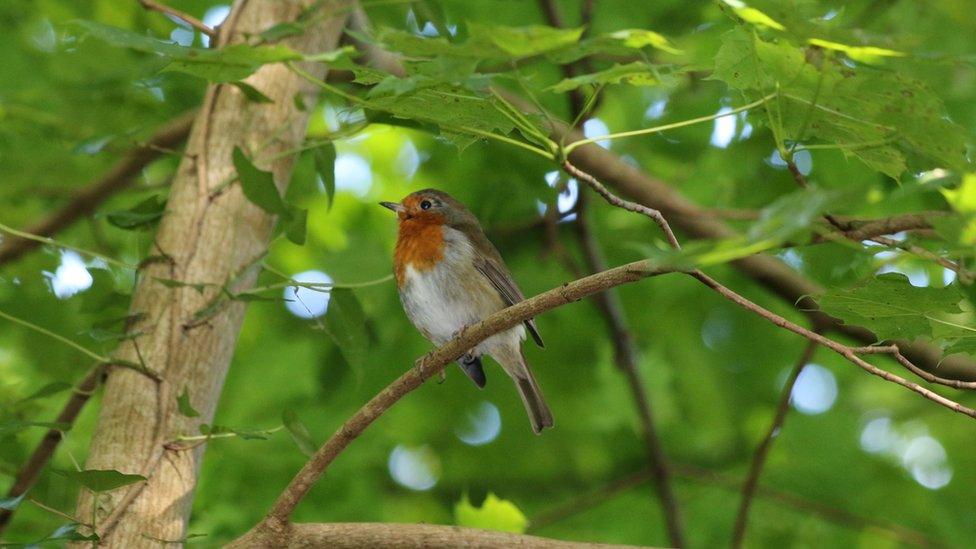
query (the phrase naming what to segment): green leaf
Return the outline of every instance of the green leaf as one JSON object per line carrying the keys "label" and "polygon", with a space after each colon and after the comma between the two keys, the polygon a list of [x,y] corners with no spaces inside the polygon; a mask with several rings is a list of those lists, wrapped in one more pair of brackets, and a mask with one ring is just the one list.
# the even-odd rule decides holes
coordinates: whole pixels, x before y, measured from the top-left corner
{"label": "green leaf", "polygon": [[859,160],[868,166],[893,178],[898,178],[905,170],[923,171],[941,167],[959,169],[966,165],[964,131],[945,116],[943,103],[925,84],[893,72],[883,72],[867,67],[850,68],[832,57],[808,59],[807,52],[784,41],[769,42],[740,29],[723,36],[723,45],[717,56],[713,77],[724,81],[734,88],[762,93],[778,92],[763,114],[771,117],[769,124],[778,130],[782,140],[816,144],[822,147],[834,146],[845,155]]}
{"label": "green leaf", "polygon": [[42,387],[30,395],[20,400],[19,402],[26,402],[32,400],[39,399],[54,395],[72,388],[72,384],[65,382],[52,382]]}
{"label": "green leaf", "polygon": [[187,287],[192,288],[201,294],[207,287],[213,285],[206,283],[190,283],[172,279],[154,277],[154,280],[168,288],[180,288]]}
{"label": "green leaf", "polygon": [[721,80],[734,89],[745,90],[765,90],[771,86],[771,81],[763,69],[757,53],[753,36],[739,27],[722,35],[721,39],[722,43],[715,58],[715,68],[709,79]]}
{"label": "green leaf", "polygon": [[259,169],[250,161],[239,147],[235,147],[233,153],[233,161],[244,194],[250,201],[270,214],[281,215],[286,213],[287,209],[275,184],[273,174]]}
{"label": "green leaf", "polygon": [[191,418],[199,417],[200,413],[192,406],[187,388],[184,389],[177,399],[178,409],[181,415]]}
{"label": "green leaf", "polygon": [[681,50],[677,49],[665,36],[653,31],[642,29],[625,29],[608,34],[611,38],[622,41],[623,45],[630,48],[639,49],[649,46],[673,54],[682,54]]}
{"label": "green leaf", "polygon": [[15,497],[0,498],[0,509],[4,510],[11,511],[15,510],[26,497],[26,493]]}
{"label": "green leaf", "polygon": [[201,424],[198,429],[202,435],[207,435],[211,436],[220,435],[232,435],[243,440],[266,440],[272,433],[272,431],[264,430],[246,430],[234,429],[221,425],[215,425]]}
{"label": "green leaf", "polygon": [[92,491],[97,492],[101,492],[108,491],[139,482],[147,481],[146,477],[135,474],[125,474],[115,470],[96,470],[73,471],[54,471],[58,474],[78,483]]}
{"label": "green leaf", "polygon": [[455,523],[459,526],[509,532],[520,534],[525,532],[529,522],[523,512],[511,501],[500,499],[489,491],[481,507],[474,507],[470,502],[467,494],[463,495],[461,500],[454,506]]}
{"label": "green leaf", "polygon": [[566,29],[559,29],[547,26],[533,25],[521,27],[512,27],[496,25],[486,25],[478,23],[469,23],[468,27],[470,31],[473,42],[490,43],[503,52],[515,57],[528,57],[571,46],[579,42],[583,32],[584,28]]}
{"label": "green leaf", "polygon": [[826,49],[843,52],[853,60],[868,64],[879,64],[883,62],[884,58],[897,57],[904,57],[906,53],[894,50],[871,46],[853,46],[821,39],[812,38],[808,40],[809,44]]}
{"label": "green leaf", "polygon": [[727,5],[732,8],[733,12],[740,18],[746,22],[756,26],[772,28],[778,30],[785,30],[784,26],[765,13],[758,9],[750,7],[740,0],[721,0]]}
{"label": "green leaf", "polygon": [[843,320],[847,324],[863,326],[874,332],[880,340],[897,339],[913,340],[920,337],[933,338],[933,324],[945,321],[946,315],[961,313],[959,306],[962,296],[955,287],[937,288],[912,286],[904,275],[895,272],[880,275],[852,288],[830,290],[814,298],[825,313]]}
{"label": "green leaf", "polygon": [[608,69],[565,79],[546,89],[558,93],[563,93],[587,85],[594,85],[615,84],[623,82],[636,86],[652,86],[659,83],[651,69],[651,65],[641,62],[634,62],[624,65],[617,64]]}
{"label": "green leaf", "polygon": [[239,81],[230,83],[241,91],[249,101],[256,103],[264,104],[273,103],[274,101],[254,87],[246,82]]}
{"label": "green leaf", "polygon": [[76,21],[75,24],[86,30],[88,34],[116,46],[161,55],[171,61],[163,70],[181,72],[204,78],[212,82],[231,82],[241,80],[252,74],[264,64],[303,59],[303,55],[284,45],[259,45],[237,44],[217,49],[211,49],[180,46],[176,44],[122,29],[90,21]]}
{"label": "green leaf", "polygon": [[305,244],[307,235],[307,220],[308,210],[293,207],[289,207],[286,216],[283,216],[284,227],[286,238],[293,243],[300,246]]}
{"label": "green leaf", "polygon": [[330,293],[330,298],[325,319],[325,328],[328,334],[339,348],[341,353],[348,363],[354,367],[361,365],[365,357],[368,346],[368,336],[365,315],[359,302],[352,290],[346,289],[333,289]]}
{"label": "green leaf", "polygon": [[298,449],[306,456],[311,457],[315,453],[317,448],[308,429],[293,410],[287,408],[283,413],[283,424],[289,432]]}
{"label": "green leaf", "polygon": [[0,435],[4,435],[33,427],[37,427],[62,431],[66,431],[71,428],[71,424],[64,422],[47,422],[11,420],[0,421]]}
{"label": "green leaf", "polygon": [[320,147],[315,148],[312,152],[314,156],[316,171],[324,186],[328,200],[328,207],[330,211],[333,204],[335,192],[335,162],[337,155],[334,144],[330,142]]}
{"label": "green leaf", "polygon": [[166,201],[162,200],[159,196],[153,195],[127,210],[116,211],[106,214],[106,218],[109,223],[114,226],[126,230],[130,230],[146,228],[151,226],[162,217],[166,206]]}
{"label": "green leaf", "polygon": [[93,533],[88,535],[81,534],[76,530],[83,525],[76,523],[70,523],[59,527],[53,532],[44,538],[29,544],[32,546],[41,544],[45,542],[54,541],[91,541],[98,542],[99,536]]}

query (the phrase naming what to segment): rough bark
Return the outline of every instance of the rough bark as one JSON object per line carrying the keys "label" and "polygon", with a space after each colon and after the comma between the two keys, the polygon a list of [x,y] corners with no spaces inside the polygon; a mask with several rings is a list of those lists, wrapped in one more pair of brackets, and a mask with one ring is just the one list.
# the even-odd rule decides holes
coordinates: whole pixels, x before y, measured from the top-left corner
{"label": "rough bark", "polygon": [[489,549],[508,547],[548,549],[620,549],[633,548],[637,546],[564,541],[526,535],[453,526],[422,524],[358,523],[301,523],[288,525],[285,531],[260,539],[252,539],[253,544],[248,547],[286,547],[290,549],[306,548],[355,549],[370,547],[381,547],[389,549],[414,549],[458,547]]}
{"label": "rough bark", "polygon": [[[192,129],[185,155],[174,180],[166,212],[155,238],[154,247],[140,272],[130,311],[143,319],[130,328],[146,334],[119,347],[115,358],[144,365],[161,376],[161,383],[130,368],[115,367],[109,372],[99,417],[85,468],[110,469],[147,476],[149,481],[101,494],[93,514],[93,496],[86,491],[80,495],[77,517],[93,517],[104,544],[117,547],[156,545],[150,538],[174,540],[184,537],[204,445],[190,450],[166,450],[163,443],[183,434],[196,434],[201,423],[211,422],[244,315],[244,304],[235,300],[200,322],[193,315],[207,307],[218,291],[212,288],[200,294],[192,288],[163,286],[157,279],[225,283],[237,290],[253,285],[274,224],[274,218],[249,202],[233,179],[232,150],[239,145],[262,168],[272,171],[280,190],[286,187],[294,160],[287,156],[268,162],[275,154],[297,147],[305,136],[308,112],[298,110],[292,98],[302,93],[309,105],[317,90],[280,64],[264,66],[245,81],[275,101],[269,104],[250,103],[237,88],[227,85],[211,85]],[[311,53],[335,48],[349,9],[345,0],[237,0],[220,31],[218,45],[241,42],[277,23],[293,20],[306,8],[315,4],[328,15],[301,35],[285,42],[293,49]],[[190,418],[179,415],[175,399],[185,390],[201,417]],[[316,76],[325,77],[326,68],[319,65],[304,67]]]}

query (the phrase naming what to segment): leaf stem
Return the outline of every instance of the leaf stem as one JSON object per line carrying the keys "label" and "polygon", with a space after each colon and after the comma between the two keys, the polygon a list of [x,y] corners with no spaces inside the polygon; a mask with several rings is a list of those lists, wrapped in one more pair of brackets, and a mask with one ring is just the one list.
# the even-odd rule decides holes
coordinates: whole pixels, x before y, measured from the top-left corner
{"label": "leaf stem", "polygon": [[724,113],[699,117],[669,124],[642,129],[615,133],[583,139],[569,144],[564,149],[564,154],[568,156],[574,149],[584,145],[601,141],[657,133],[669,130],[693,125],[744,112],[764,104],[777,95],[776,93],[772,93],[762,98]]}
{"label": "leaf stem", "polygon": [[27,321],[8,314],[0,309],[0,317],[52,338],[65,344],[101,363],[108,363],[113,362],[108,358],[104,357],[76,343],[65,337],[55,333],[42,327]]}
{"label": "leaf stem", "polygon": [[27,232],[17,230],[0,222],[0,231],[25,239],[74,251],[78,253],[100,259],[108,263],[121,267],[131,269],[137,269],[137,265],[132,265],[105,255],[78,247],[73,246],[61,243],[52,238],[37,235]]}

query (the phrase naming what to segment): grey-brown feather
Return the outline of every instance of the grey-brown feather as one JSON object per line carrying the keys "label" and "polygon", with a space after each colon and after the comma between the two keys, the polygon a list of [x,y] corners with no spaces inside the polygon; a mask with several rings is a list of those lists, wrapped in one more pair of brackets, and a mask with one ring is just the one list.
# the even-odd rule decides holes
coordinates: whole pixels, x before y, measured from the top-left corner
{"label": "grey-brown feather", "polygon": [[[444,211],[449,212],[445,224],[466,234],[473,246],[480,254],[475,263],[475,268],[488,279],[508,306],[513,305],[524,300],[524,296],[509,272],[500,254],[484,233],[478,220],[463,204],[444,192],[434,189],[426,189],[416,193],[435,198],[448,206]],[[540,348],[545,346],[534,320],[530,319],[524,323],[533,339]]]}

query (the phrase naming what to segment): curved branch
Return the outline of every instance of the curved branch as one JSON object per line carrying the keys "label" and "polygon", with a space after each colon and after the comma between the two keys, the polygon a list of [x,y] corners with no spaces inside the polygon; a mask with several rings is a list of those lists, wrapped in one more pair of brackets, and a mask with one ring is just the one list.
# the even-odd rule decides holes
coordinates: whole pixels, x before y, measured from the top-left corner
{"label": "curved branch", "polygon": [[293,510],[339,454],[370,425],[405,395],[421,386],[429,378],[435,375],[467,351],[492,335],[510,328],[542,313],[612,287],[668,272],[657,268],[649,259],[624,265],[568,283],[506,308],[463,330],[450,341],[419,359],[413,367],[371,399],[338,429],[307,462],[279,497],[263,521],[251,531],[269,529],[279,530],[285,528]]}
{"label": "curved branch", "polygon": [[301,523],[288,525],[285,532],[270,534],[264,538],[252,538],[253,546],[300,548],[310,548],[327,547],[335,549],[356,549],[364,547],[380,547],[396,549],[414,549],[424,547],[448,547],[487,548],[508,547],[548,549],[636,549],[636,546],[562,541],[534,536],[446,525],[378,523]]}
{"label": "curved branch", "polygon": [[[165,124],[146,142],[131,150],[105,174],[75,195],[73,199],[59,210],[26,229],[25,232],[43,236],[50,237],[75,222],[80,218],[90,214],[109,197],[130,185],[134,177],[138,176],[146,166],[185,140],[189,133],[196,115],[196,110],[185,113]],[[0,245],[0,265],[16,260],[26,253],[39,246],[39,242],[21,238],[12,237]]]}
{"label": "curved branch", "polygon": [[[671,472],[667,457],[655,426],[651,403],[639,369],[639,358],[632,334],[628,327],[619,295],[611,289],[592,296],[597,307],[605,321],[614,346],[614,359],[617,366],[626,377],[634,402],[648,454],[647,461],[652,474],[653,486],[659,498],[671,544],[676,547],[685,546],[680,508],[671,485]],[[590,229],[586,210],[587,194],[581,190],[578,197],[577,209],[578,217],[576,223],[577,235],[588,272],[599,272],[607,269],[600,246]]]}
{"label": "curved branch", "polygon": [[[14,498],[25,494],[34,484],[62,439],[62,430],[52,429],[47,432],[26,462],[17,473],[13,484],[7,492],[7,498]],[[95,365],[89,372],[74,388],[70,397],[55,420],[59,424],[72,425],[89,399],[100,383],[106,364],[102,363]],[[0,509],[0,534],[4,530],[11,520],[16,509]]]}

